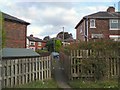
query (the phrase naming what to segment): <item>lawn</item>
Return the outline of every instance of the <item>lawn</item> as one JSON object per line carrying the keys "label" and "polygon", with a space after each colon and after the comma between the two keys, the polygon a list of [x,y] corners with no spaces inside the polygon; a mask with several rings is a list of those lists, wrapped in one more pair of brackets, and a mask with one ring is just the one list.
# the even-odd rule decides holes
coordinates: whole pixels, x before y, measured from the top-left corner
{"label": "lawn", "polygon": [[52,79],[50,80],[46,80],[42,82],[43,81],[38,81],[29,83],[27,84],[16,86],[14,87],[17,88],[58,88],[58,86],[56,82]]}
{"label": "lawn", "polygon": [[73,88],[118,88],[118,82],[114,80],[104,81],[95,81],[97,82],[89,81],[83,81],[77,80],[73,80],[69,82],[69,85]]}

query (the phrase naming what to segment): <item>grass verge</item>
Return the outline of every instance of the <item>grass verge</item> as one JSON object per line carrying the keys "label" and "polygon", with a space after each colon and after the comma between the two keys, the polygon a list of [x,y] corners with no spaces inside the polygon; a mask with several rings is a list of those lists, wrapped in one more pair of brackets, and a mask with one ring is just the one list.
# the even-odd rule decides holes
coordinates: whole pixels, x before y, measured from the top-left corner
{"label": "grass verge", "polygon": [[95,81],[97,82],[89,81],[83,81],[77,80],[73,80],[68,83],[72,88],[118,88],[118,82],[114,80],[104,81]]}
{"label": "grass verge", "polygon": [[58,88],[58,86],[56,82],[52,79],[50,80],[38,81],[29,83],[27,84],[16,86],[13,88]]}

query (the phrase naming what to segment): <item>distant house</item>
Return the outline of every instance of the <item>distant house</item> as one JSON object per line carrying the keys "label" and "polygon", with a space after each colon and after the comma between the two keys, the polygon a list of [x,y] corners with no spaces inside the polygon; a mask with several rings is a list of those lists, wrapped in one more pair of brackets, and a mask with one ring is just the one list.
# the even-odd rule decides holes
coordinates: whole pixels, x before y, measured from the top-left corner
{"label": "distant house", "polygon": [[77,41],[87,41],[99,39],[113,39],[115,41],[120,41],[120,12],[115,12],[115,8],[114,7],[110,7],[106,10],[108,11],[103,12],[99,12],[88,15],[84,17],[83,18],[76,26],[75,28],[76,30],[76,37]]}
{"label": "distant house", "polygon": [[[74,43],[76,41],[73,39],[73,37],[71,33],[69,34],[68,32],[60,32],[57,34],[56,39],[61,40],[63,45],[65,46],[67,45],[70,45],[71,43]],[[65,38],[63,39],[63,37]],[[64,34],[63,34],[64,33]],[[64,35],[64,36],[63,35]]]}
{"label": "distant house", "polygon": [[69,39],[65,39],[63,43],[64,46],[69,45],[76,42],[76,40],[74,39],[67,38]]}
{"label": "distant house", "polygon": [[44,48],[46,44],[46,41],[43,40],[36,37],[33,37],[33,35],[29,35],[31,36],[27,36],[27,48],[33,49],[34,51],[37,50]]}
{"label": "distant house", "polygon": [[17,18],[13,16],[9,15],[5,13],[2,13],[3,19],[4,19],[3,24],[3,28],[5,32],[5,48],[26,48],[26,39],[27,25],[31,24],[27,22]]}

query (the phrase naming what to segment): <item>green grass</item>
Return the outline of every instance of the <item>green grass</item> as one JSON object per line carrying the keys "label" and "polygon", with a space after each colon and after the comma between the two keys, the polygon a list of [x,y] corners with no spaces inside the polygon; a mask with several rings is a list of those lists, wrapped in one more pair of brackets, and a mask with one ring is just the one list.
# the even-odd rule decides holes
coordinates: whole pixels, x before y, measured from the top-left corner
{"label": "green grass", "polygon": [[118,82],[114,80],[104,81],[95,81],[97,82],[89,81],[83,81],[77,80],[73,80],[69,82],[69,85],[73,88],[118,88]]}
{"label": "green grass", "polygon": [[48,80],[41,82],[43,81],[38,81],[29,83],[27,84],[16,86],[13,88],[58,88],[58,86],[56,82],[52,79],[53,80]]}

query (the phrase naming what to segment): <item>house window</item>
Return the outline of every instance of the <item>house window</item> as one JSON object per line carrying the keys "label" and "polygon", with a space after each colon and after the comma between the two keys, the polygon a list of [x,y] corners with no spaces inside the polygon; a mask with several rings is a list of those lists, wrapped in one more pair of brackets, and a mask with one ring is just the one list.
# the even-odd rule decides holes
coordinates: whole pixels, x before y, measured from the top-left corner
{"label": "house window", "polygon": [[30,42],[30,46],[31,44],[32,46],[35,45],[35,42]]}
{"label": "house window", "polygon": [[38,42],[38,46],[41,46],[41,42]]}
{"label": "house window", "polygon": [[116,30],[120,29],[120,20],[117,20],[113,19],[111,20],[110,21],[110,30]]}
{"label": "house window", "polygon": [[90,19],[90,28],[95,28],[95,19]]}

